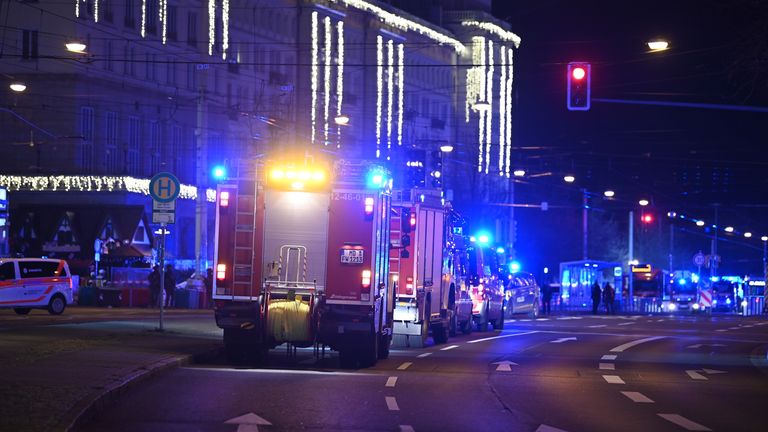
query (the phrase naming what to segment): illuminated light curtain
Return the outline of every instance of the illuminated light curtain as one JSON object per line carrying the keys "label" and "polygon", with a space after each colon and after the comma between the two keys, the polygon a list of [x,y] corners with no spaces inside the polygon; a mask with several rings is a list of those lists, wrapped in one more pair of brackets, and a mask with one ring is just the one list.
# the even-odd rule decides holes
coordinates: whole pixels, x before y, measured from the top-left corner
{"label": "illuminated light curtain", "polygon": [[507,88],[506,92],[507,102],[506,117],[507,115],[506,124],[507,124],[506,131],[506,144],[507,148],[506,153],[506,177],[510,176],[512,142],[512,104],[513,100],[512,96],[513,92],[513,79],[514,75],[513,60],[514,51],[511,47],[508,51],[508,60],[507,65],[508,69],[507,78]]}
{"label": "illuminated light curtain", "polygon": [[94,0],[94,22],[98,23],[99,17],[99,0]]}
{"label": "illuminated light curtain", "polygon": [[493,108],[492,104],[493,100],[493,85],[494,65],[493,42],[489,40],[488,43],[488,62],[487,77],[486,100],[488,106],[486,120],[486,135],[485,158],[484,174],[489,174],[492,135],[493,115]]}
{"label": "illuminated light curtain", "polygon": [[330,17],[325,16],[324,21],[324,74],[323,72],[324,87],[324,145],[329,145],[329,124],[331,81],[331,71],[332,55],[331,51],[332,43],[332,27]]}
{"label": "illuminated light curtain", "polygon": [[393,103],[394,87],[394,42],[388,39],[387,44],[387,120],[387,153],[386,157],[388,161],[391,156],[392,134]]}
{"label": "illuminated light curtain", "polygon": [[[480,75],[478,93],[484,99],[486,92],[486,83],[485,74],[486,66],[485,43],[485,38],[480,37],[474,40],[477,42],[473,48],[476,52],[476,55],[473,54],[473,58],[478,60],[474,64],[479,65],[480,73],[477,75]],[[478,131],[479,135],[478,140],[478,172],[482,172],[484,159],[484,144],[485,126],[486,122],[485,118],[486,114],[486,110],[480,110],[479,113]]]}
{"label": "illuminated light curtain", "polygon": [[379,158],[381,154],[381,121],[383,101],[383,81],[382,83],[383,75],[383,38],[380,34],[377,38],[377,69],[376,73],[377,83],[376,116],[376,132],[375,130],[376,138],[376,157]]}
{"label": "illuminated light curtain", "polygon": [[403,115],[404,101],[404,44],[400,43],[397,47],[398,57],[397,61],[398,67],[398,109],[397,132],[397,142],[398,146],[402,146]]}
{"label": "illuminated light curtain", "polygon": [[229,13],[230,9],[229,4],[229,0],[222,0],[222,59],[226,60],[229,47]]}
{"label": "illuminated light curtain", "polygon": [[215,42],[216,16],[216,5],[215,0],[208,0],[208,31],[209,35],[208,48],[208,54],[213,56],[213,50]]}
{"label": "illuminated light curtain", "polygon": [[146,18],[147,0],[142,0],[141,9],[141,17],[140,34],[142,38],[146,37]]}
{"label": "illuminated light curtain", "polygon": [[[336,115],[338,116],[342,115],[343,95],[343,87],[344,81],[343,77],[344,73],[344,25],[343,21],[337,21],[337,64],[336,87],[336,94],[337,100]],[[341,143],[340,139],[342,130],[342,125],[337,125],[337,148],[341,148]]]}
{"label": "illuminated light curtain", "polygon": [[75,0],[75,16],[79,18],[80,16],[80,1],[82,0]]}
{"label": "illuminated light curtain", "polygon": [[161,4],[160,9],[160,21],[162,24],[162,30],[161,28],[162,36],[162,43],[164,46],[167,42],[167,14],[168,0],[160,0]]}
{"label": "illuminated light curtain", "polygon": [[504,164],[506,159],[505,155],[506,147],[506,115],[507,103],[506,92],[507,88],[506,75],[506,50],[504,46],[500,46],[500,67],[501,71],[500,76],[500,83],[499,87],[500,93],[499,116],[499,149],[498,172],[501,177],[504,173]]}
{"label": "illuminated light curtain", "polygon": [[465,112],[465,122],[470,122],[470,111],[474,105],[480,100],[484,98],[484,94],[481,90],[481,86],[485,81],[485,75],[483,69],[479,66],[483,60],[481,55],[482,49],[479,47],[485,43],[483,37],[472,37],[472,67],[468,68],[466,72],[466,89]]}
{"label": "illuminated light curtain", "polygon": [[310,111],[311,121],[311,135],[310,140],[311,144],[314,144],[316,139],[317,115],[318,83],[318,56],[319,52],[318,31],[318,12],[312,12],[311,19],[311,107]]}

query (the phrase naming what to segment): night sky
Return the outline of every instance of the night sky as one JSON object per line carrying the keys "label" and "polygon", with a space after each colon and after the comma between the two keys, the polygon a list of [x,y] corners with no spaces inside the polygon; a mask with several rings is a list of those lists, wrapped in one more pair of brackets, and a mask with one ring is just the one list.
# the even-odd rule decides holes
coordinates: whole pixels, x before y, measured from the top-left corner
{"label": "night sky", "polygon": [[[634,105],[594,102],[589,112],[566,111],[566,64],[570,61],[592,62],[592,98],[768,107],[768,1],[655,1],[633,2],[539,0],[495,1],[494,15],[507,20],[524,41],[516,57],[516,92],[514,139],[516,162],[530,173],[554,173],[519,183],[517,202],[526,203],[547,202],[564,207],[544,214],[539,210],[518,210],[518,252],[540,264],[554,265],[557,260],[581,258],[579,187],[595,193],[590,200],[598,229],[607,219],[618,232],[626,233],[628,210],[640,211],[636,201],[645,197],[653,203],[646,211],[658,216],[652,225],[641,227],[650,231],[644,240],[666,245],[655,260],[669,259],[668,210],[714,223],[716,205],[719,226],[733,225],[737,232],[719,245],[721,254],[732,272],[755,273],[761,269],[762,247],[759,237],[768,233],[768,159],[765,142],[768,132],[768,113]],[[687,265],[696,249],[710,250],[709,234],[689,223],[676,222],[674,250],[680,265]],[[671,50],[650,54],[645,43],[656,36],[670,40]],[[562,174],[571,172],[578,180],[576,185],[564,186]],[[615,200],[604,200],[601,193],[608,188],[617,191]],[[743,239],[745,230],[755,233],[751,240]],[[557,244],[558,253],[553,254],[551,244]],[[596,231],[595,241],[604,241]]]}

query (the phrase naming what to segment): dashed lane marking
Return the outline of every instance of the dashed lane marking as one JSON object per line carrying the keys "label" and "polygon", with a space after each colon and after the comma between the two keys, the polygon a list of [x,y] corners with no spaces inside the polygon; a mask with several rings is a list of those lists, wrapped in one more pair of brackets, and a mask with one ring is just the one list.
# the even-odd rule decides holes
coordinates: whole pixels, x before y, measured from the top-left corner
{"label": "dashed lane marking", "polygon": [[726,329],[717,329],[714,331],[719,332],[725,332],[728,330]]}
{"label": "dashed lane marking", "polygon": [[411,362],[405,362],[398,366],[397,370],[405,370],[409,368],[413,363]]}
{"label": "dashed lane marking", "polygon": [[520,319],[521,322],[529,322],[533,320],[530,319]]}
{"label": "dashed lane marking", "polygon": [[665,338],[665,336],[656,336],[654,337],[650,337],[637,340],[626,343],[618,346],[611,349],[610,352],[622,352],[628,349],[643,343],[649,342]]}
{"label": "dashed lane marking", "polygon": [[634,322],[626,322],[617,324],[619,326],[623,326],[637,324]]}
{"label": "dashed lane marking", "polygon": [[471,344],[475,343],[491,340],[503,338],[510,337],[526,335],[530,334],[539,333],[539,331],[530,331],[528,332],[524,332],[507,334],[503,335],[485,338],[470,341],[466,342]]}
{"label": "dashed lane marking", "polygon": [[509,323],[516,322],[516,319],[509,319],[505,320],[505,323]]}
{"label": "dashed lane marking", "polygon": [[537,318],[536,321],[549,321],[549,318]]}
{"label": "dashed lane marking", "polygon": [[400,428],[400,432],[415,432],[413,427],[409,425],[400,425],[399,428]]}
{"label": "dashed lane marking", "polygon": [[611,363],[599,363],[599,369],[602,370],[615,370],[615,364]]}
{"label": "dashed lane marking", "polygon": [[705,426],[692,421],[678,414],[665,414],[659,413],[658,415],[666,420],[684,428],[690,431],[711,431],[711,429]]}
{"label": "dashed lane marking", "polygon": [[384,385],[387,387],[395,387],[398,377],[394,376],[390,376],[387,380],[386,384]]}
{"label": "dashed lane marking", "polygon": [[616,375],[603,375],[603,377],[606,381],[607,382],[611,384],[626,384],[624,380],[620,377]]}
{"label": "dashed lane marking", "polygon": [[395,397],[387,396],[385,399],[387,406],[390,411],[399,411],[399,407],[398,405]]}
{"label": "dashed lane marking", "polygon": [[607,325],[605,324],[601,324],[597,325],[593,325],[587,327],[589,328],[600,328],[607,327]]}
{"label": "dashed lane marking", "polygon": [[622,394],[631,400],[636,403],[654,403],[654,401],[649,398],[641,393],[640,392],[622,391],[621,392]]}
{"label": "dashed lane marking", "polygon": [[700,373],[696,370],[686,370],[686,372],[691,379],[698,380],[708,380],[708,378]]}
{"label": "dashed lane marking", "polygon": [[439,349],[442,351],[446,351],[454,349],[459,347],[459,345],[452,345]]}
{"label": "dashed lane marking", "polygon": [[433,354],[432,352],[426,352],[428,353],[424,353],[417,356],[417,358],[424,358],[429,356]]}
{"label": "dashed lane marking", "polygon": [[612,355],[608,354],[610,355],[603,355],[601,358],[601,360],[615,360],[617,357],[617,355]]}

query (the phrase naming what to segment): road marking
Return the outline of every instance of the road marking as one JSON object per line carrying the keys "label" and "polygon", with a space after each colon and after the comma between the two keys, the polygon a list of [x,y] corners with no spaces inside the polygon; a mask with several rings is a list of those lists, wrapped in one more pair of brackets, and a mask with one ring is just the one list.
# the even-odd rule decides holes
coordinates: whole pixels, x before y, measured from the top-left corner
{"label": "road marking", "polygon": [[400,428],[400,432],[415,432],[414,428],[412,426],[408,425],[400,425],[399,428]]}
{"label": "road marking", "polygon": [[691,379],[698,380],[708,380],[708,378],[701,374],[696,370],[686,370],[685,372],[688,374]]}
{"label": "road marking", "polygon": [[567,432],[565,430],[546,425],[542,424],[537,428],[535,432]]}
{"label": "road marking", "polygon": [[502,371],[509,372],[512,370],[511,367],[513,365],[518,365],[517,363],[505,360],[503,361],[491,363],[498,365],[496,369],[496,371]]}
{"label": "road marking", "polygon": [[725,371],[715,370],[704,368],[703,367],[702,371],[708,374],[719,374],[728,373]]}
{"label": "road marking", "polygon": [[549,342],[552,343],[563,343],[569,341],[575,341],[578,339],[575,337],[569,337],[565,338],[560,338]]}
{"label": "road marking", "polygon": [[607,327],[607,325],[605,324],[602,324],[598,325],[593,325],[587,327],[589,328],[600,328]]}
{"label": "road marking", "polygon": [[621,377],[620,377],[616,375],[603,375],[603,377],[608,383],[613,384],[626,384]]}
{"label": "road marking", "polygon": [[446,351],[454,349],[459,347],[459,345],[452,345],[450,346],[446,346],[448,347],[441,348],[441,351]]}
{"label": "road marking", "polygon": [[387,396],[385,399],[387,406],[390,411],[399,411],[399,407],[398,405],[395,397]]}
{"label": "road marking", "polygon": [[555,319],[560,320],[579,320],[583,318],[581,317],[558,317]]}
{"label": "road marking", "polygon": [[718,332],[725,332],[728,330],[726,329],[718,329],[714,331]]}
{"label": "road marking", "polygon": [[475,343],[491,340],[502,338],[518,336],[539,333],[539,331],[528,331],[530,332],[525,332],[515,333],[497,336],[479,339],[478,339],[466,342],[471,344]]}
{"label": "road marking", "polygon": [[639,392],[621,391],[622,394],[631,400],[636,403],[654,403],[654,401],[649,398],[641,393]]}
{"label": "road marking", "polygon": [[549,318],[537,318],[536,321],[549,321]]}
{"label": "road marking", "polygon": [[505,320],[505,323],[509,323],[516,322],[516,319],[509,319]]}
{"label": "road marking", "polygon": [[398,377],[394,376],[392,376],[388,378],[386,383],[385,386],[388,387],[395,387]]}
{"label": "road marking", "polygon": [[663,414],[659,413],[658,415],[666,420],[684,428],[690,431],[711,431],[711,429],[707,427],[700,424],[694,422],[680,415],[676,414]]}
{"label": "road marking", "polygon": [[737,330],[740,328],[738,327],[732,327],[728,328],[728,330]]}
{"label": "road marking", "polygon": [[632,325],[637,323],[635,322],[625,322],[623,323],[622,323],[616,324],[620,326]]}
{"label": "road marking", "polygon": [[723,344],[716,343],[712,344],[698,344],[690,345],[685,348],[690,349],[697,349],[703,347],[701,346],[721,347],[725,347],[728,345]]}
{"label": "road marking", "polygon": [[251,412],[247,414],[236,417],[228,420],[223,423],[226,424],[234,424],[238,425],[237,432],[258,432],[260,425],[272,425],[270,422],[255,414]]}
{"label": "road marking", "polygon": [[411,362],[405,362],[398,366],[397,370],[405,370],[409,368],[413,363]]}
{"label": "road marking", "polygon": [[601,358],[601,360],[615,360],[617,357],[617,355],[603,355]]}
{"label": "road marking", "polygon": [[533,320],[530,319],[520,319],[521,322],[529,322]]}
{"label": "road marking", "polygon": [[653,337],[650,337],[629,342],[618,346],[611,349],[610,352],[622,352],[628,349],[643,343],[649,342],[665,338],[665,336],[657,336]]}
{"label": "road marking", "polygon": [[615,370],[615,364],[611,363],[599,363],[599,369],[602,370]]}
{"label": "road marking", "polygon": [[417,358],[424,358],[429,356],[433,354],[432,352],[426,352],[428,353],[424,353],[417,356]]}

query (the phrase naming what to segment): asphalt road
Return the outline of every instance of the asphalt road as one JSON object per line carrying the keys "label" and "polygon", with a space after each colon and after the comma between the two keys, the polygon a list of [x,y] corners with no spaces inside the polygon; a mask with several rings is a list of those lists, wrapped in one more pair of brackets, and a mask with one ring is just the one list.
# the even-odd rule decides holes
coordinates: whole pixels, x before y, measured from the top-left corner
{"label": "asphalt road", "polygon": [[450,339],[448,344],[417,349],[393,350],[390,358],[370,369],[339,370],[335,352],[316,360],[311,349],[299,349],[292,358],[284,348],[271,351],[269,368],[233,368],[222,359],[180,368],[134,387],[80,429],[87,431],[353,431],[687,431],[764,431],[768,385],[766,350],[768,346],[768,322],[759,318],[671,316],[559,316],[532,320],[510,320],[503,331],[475,333]]}

